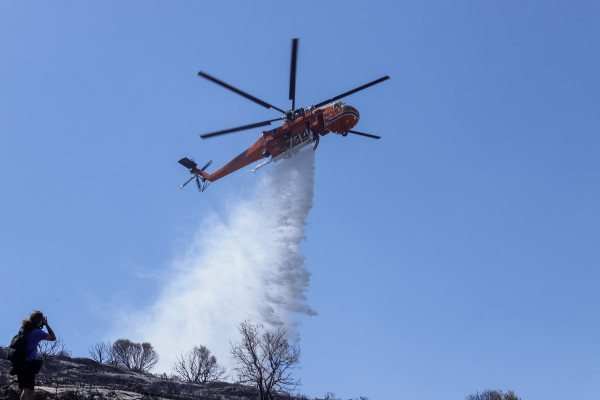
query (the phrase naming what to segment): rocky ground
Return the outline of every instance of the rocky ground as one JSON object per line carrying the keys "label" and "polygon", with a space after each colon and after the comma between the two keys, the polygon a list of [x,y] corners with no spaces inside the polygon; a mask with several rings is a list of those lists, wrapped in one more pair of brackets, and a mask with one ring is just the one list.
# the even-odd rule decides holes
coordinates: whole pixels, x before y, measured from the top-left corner
{"label": "rocky ground", "polygon": [[[218,382],[207,384],[192,384],[183,382],[171,377],[138,373],[121,368],[103,365],[86,358],[56,357],[46,361],[36,380],[36,400],[64,399],[115,400],[157,400],[161,399],[184,400],[256,400],[258,396],[257,391],[250,387],[222,382]],[[10,363],[4,357],[0,357],[0,400],[18,399],[20,393],[15,377],[9,375]],[[297,397],[286,397],[287,400],[302,400]]]}

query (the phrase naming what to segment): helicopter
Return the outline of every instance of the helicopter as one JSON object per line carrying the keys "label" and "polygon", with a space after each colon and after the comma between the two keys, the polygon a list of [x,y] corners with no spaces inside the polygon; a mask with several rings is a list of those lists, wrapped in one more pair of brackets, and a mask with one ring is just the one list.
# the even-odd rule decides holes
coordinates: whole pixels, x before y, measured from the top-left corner
{"label": "helicopter", "polygon": [[254,102],[268,109],[273,109],[283,113],[281,117],[274,119],[236,127],[200,135],[204,139],[235,132],[267,126],[276,121],[283,121],[283,125],[274,129],[263,131],[260,137],[246,150],[214,172],[209,174],[204,171],[212,164],[211,160],[200,169],[194,160],[186,157],[182,158],[178,162],[189,170],[193,176],[179,187],[182,189],[195,178],[199,192],[203,192],[209,184],[246,166],[260,160],[265,160],[253,169],[253,172],[269,163],[281,160],[312,144],[315,151],[319,143],[319,138],[331,132],[345,136],[352,134],[379,140],[382,137],[357,131],[351,129],[358,123],[360,116],[357,109],[338,100],[389,79],[387,75],[356,88],[311,106],[296,108],[295,101],[296,70],[299,39],[295,38],[292,41],[289,93],[289,98],[292,102],[291,109],[286,111],[270,104],[222,81],[202,71],[198,72],[198,76],[206,79]]}

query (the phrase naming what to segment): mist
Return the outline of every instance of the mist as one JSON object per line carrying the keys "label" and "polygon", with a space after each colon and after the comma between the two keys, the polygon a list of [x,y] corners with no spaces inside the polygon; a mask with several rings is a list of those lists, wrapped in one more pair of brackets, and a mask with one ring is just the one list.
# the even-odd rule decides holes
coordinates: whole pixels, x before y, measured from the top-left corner
{"label": "mist", "polygon": [[200,221],[198,231],[187,244],[187,248],[179,258],[169,263],[167,278],[154,304],[148,309],[136,313],[129,329],[132,340],[150,342],[161,357],[155,370],[170,373],[176,357],[198,345],[205,345],[222,365],[231,368],[230,343],[238,340],[238,325],[244,321],[259,322],[268,327],[285,326],[293,339],[298,337],[298,316],[317,314],[308,306],[305,292],[309,284],[310,274],[305,267],[301,244],[305,237],[306,220],[313,203],[315,152],[308,148],[290,158],[270,165],[257,172],[256,184],[249,197],[238,199],[231,203],[224,217],[219,218],[213,214]]}

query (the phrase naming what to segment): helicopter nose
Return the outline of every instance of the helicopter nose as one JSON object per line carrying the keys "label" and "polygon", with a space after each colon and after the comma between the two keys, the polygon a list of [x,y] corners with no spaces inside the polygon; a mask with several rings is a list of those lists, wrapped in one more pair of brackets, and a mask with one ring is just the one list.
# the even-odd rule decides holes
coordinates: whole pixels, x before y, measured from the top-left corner
{"label": "helicopter nose", "polygon": [[358,112],[357,109],[351,106],[347,105],[343,105],[342,110],[342,114],[346,115],[345,122],[346,127],[345,125],[346,130],[352,129],[358,122],[360,117]]}
{"label": "helicopter nose", "polygon": [[339,102],[337,102],[327,107],[325,113],[325,126],[329,131],[342,134],[350,130],[358,123],[359,117],[358,111],[353,107]]}

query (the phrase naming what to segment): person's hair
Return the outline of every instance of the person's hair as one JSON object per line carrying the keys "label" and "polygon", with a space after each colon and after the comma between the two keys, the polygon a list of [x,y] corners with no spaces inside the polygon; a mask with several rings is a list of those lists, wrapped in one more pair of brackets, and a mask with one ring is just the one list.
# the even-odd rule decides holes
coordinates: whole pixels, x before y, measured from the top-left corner
{"label": "person's hair", "polygon": [[25,331],[30,331],[38,327],[39,322],[43,320],[44,317],[42,312],[36,310],[30,315],[29,319],[23,319],[21,328]]}

